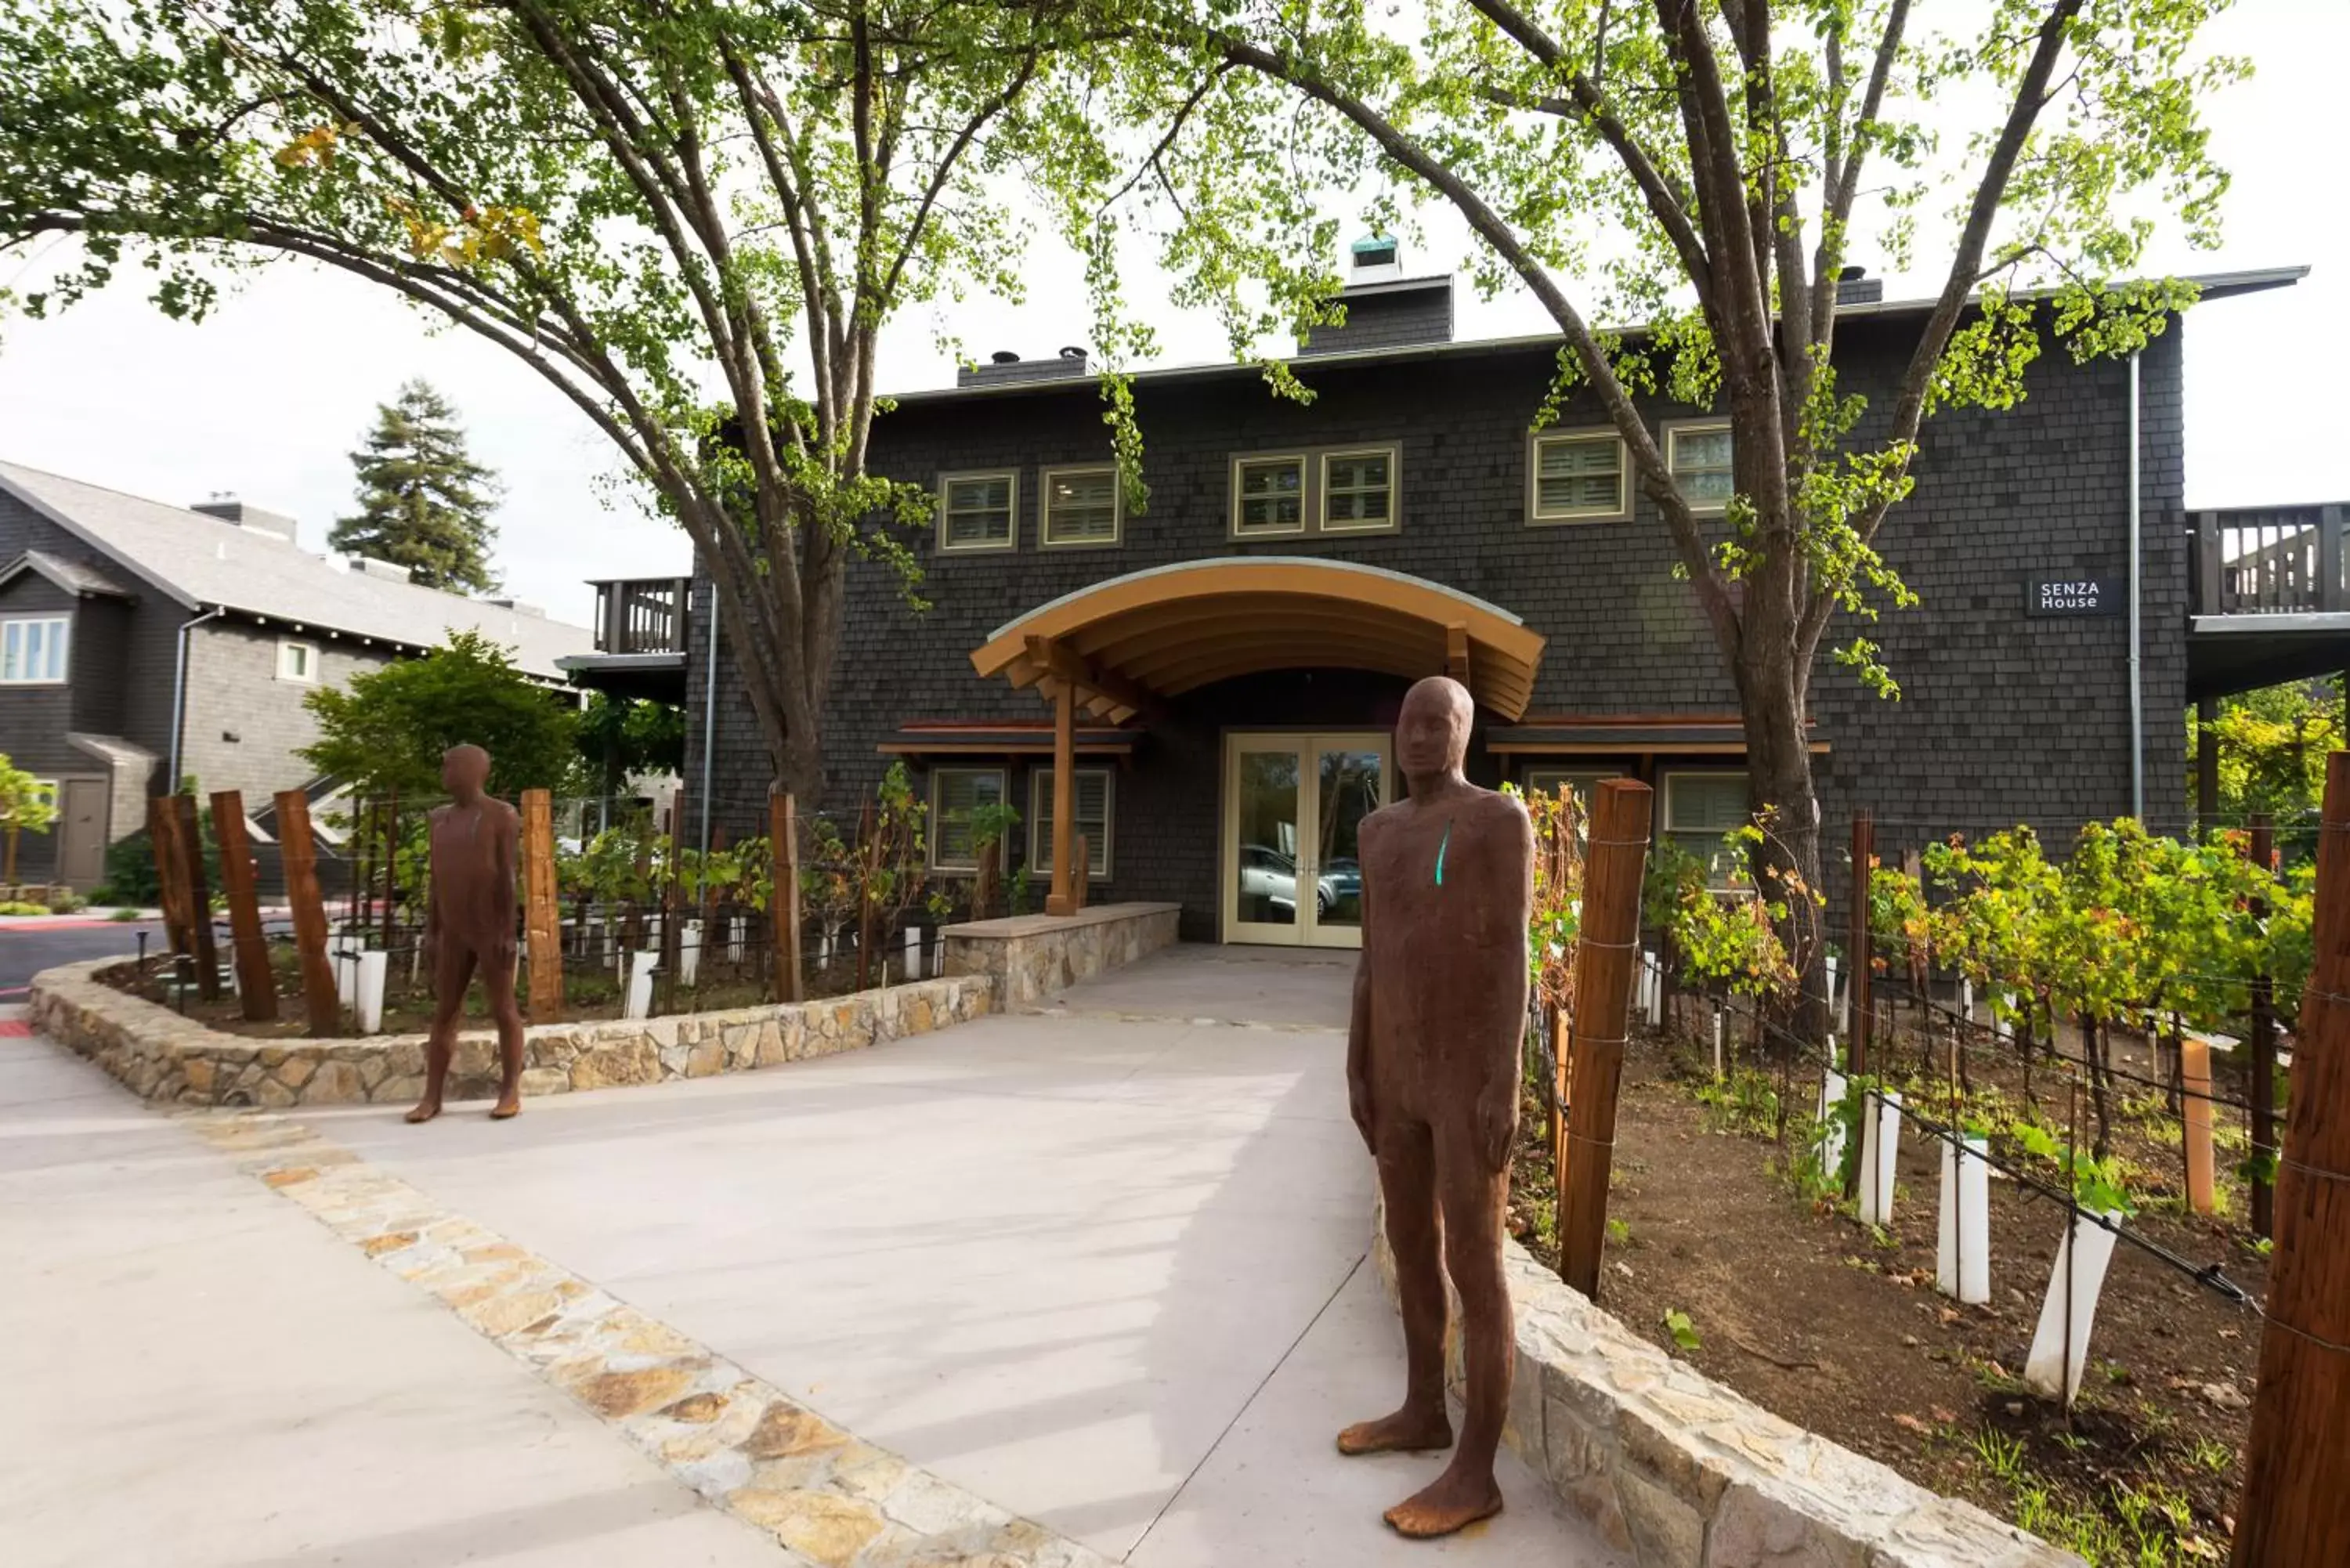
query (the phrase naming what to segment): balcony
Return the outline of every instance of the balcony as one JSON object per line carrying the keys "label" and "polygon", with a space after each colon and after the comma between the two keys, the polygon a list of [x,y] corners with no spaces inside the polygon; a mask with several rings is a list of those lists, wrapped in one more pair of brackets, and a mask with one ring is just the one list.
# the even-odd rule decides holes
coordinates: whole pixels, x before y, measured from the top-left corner
{"label": "balcony", "polygon": [[2189,519],[2191,600],[2189,631],[2189,695],[2199,700],[2336,671],[2350,664],[2350,584],[2345,583],[2344,537],[2348,504],[2242,508],[2193,513]]}
{"label": "balcony", "polygon": [[594,624],[595,653],[558,660],[577,683],[620,697],[678,703],[684,700],[692,579],[681,577],[596,580],[597,607]]}
{"label": "balcony", "polygon": [[603,580],[593,583],[598,596],[595,627],[596,650],[601,654],[626,655],[686,652],[691,594],[691,578],[666,578]]}

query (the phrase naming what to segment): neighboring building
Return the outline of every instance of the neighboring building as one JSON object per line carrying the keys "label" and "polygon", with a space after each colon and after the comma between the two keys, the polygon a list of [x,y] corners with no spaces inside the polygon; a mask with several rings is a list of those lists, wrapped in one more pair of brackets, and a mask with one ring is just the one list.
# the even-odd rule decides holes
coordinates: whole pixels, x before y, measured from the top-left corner
{"label": "neighboring building", "polygon": [[339,562],[298,548],[293,522],[229,500],[179,508],[23,467],[0,463],[0,753],[58,787],[59,825],[21,841],[20,877],[88,887],[101,879],[107,846],[144,827],[147,796],[192,774],[203,790],[239,789],[255,813],[277,791],[310,784],[313,772],[295,753],[317,734],[303,700],[310,691],[436,646],[452,630],[473,630],[511,649],[521,669],[554,688],[568,684],[558,660],[591,647],[591,634],[510,600],[477,601],[411,584],[405,568],[377,561]]}
{"label": "neighboring building", "polygon": [[[1451,669],[1479,698],[1471,776],[1543,786],[1626,773],[1656,784],[1657,827],[1703,851],[1747,814],[1742,740],[1731,682],[1618,438],[1585,389],[1538,435],[1527,431],[1556,367],[1556,337],[1453,343],[1451,279],[1399,277],[1391,254],[1295,363],[1314,400],[1279,400],[1255,369],[1230,364],[1144,371],[1134,384],[1149,506],[1131,513],[1118,498],[1099,396],[1080,354],[967,368],[954,389],[900,395],[874,428],[872,470],[936,489],[939,518],[919,552],[931,610],[910,609],[884,566],[856,562],[825,732],[829,806],[852,810],[892,757],[911,764],[933,806],[932,860],[944,874],[969,867],[972,808],[1003,799],[1026,818],[1015,850],[1035,870],[1050,865],[1054,691],[1071,684],[1084,702],[1073,740],[1076,828],[1088,838],[1092,898],[1178,900],[1188,939],[1349,944],[1358,939],[1353,823],[1399,790],[1388,733],[1411,679]],[[1872,628],[1903,688],[1898,703],[1876,699],[1825,657],[1812,680],[1811,722],[1831,861],[1850,812],[1874,810],[1886,846],[2029,820],[2054,833],[2133,808],[2168,832],[2187,826],[2183,713],[2190,700],[2350,662],[2337,510],[2263,514],[2265,536],[2214,514],[2197,549],[2184,514],[2180,325],[2176,320],[2133,364],[2044,352],[2013,410],[1949,411],[1928,421],[1913,467],[1917,483],[1879,543],[1924,604]],[[1881,301],[1866,281],[1847,286],[1835,346],[1842,389],[1866,394],[1879,426],[1928,305]],[[770,763],[722,649],[714,699],[714,809],[732,834],[761,831]],[[1694,495],[1728,493],[1728,423],[1704,410],[1644,398],[1641,410]],[[686,781],[697,803],[705,753],[709,583],[697,582],[689,633],[663,648],[691,715]],[[2203,278],[2205,301],[2293,284],[2301,268]],[[2134,671],[2126,617],[2135,524],[2143,634]],[[2142,737],[2132,757],[2133,680]]]}

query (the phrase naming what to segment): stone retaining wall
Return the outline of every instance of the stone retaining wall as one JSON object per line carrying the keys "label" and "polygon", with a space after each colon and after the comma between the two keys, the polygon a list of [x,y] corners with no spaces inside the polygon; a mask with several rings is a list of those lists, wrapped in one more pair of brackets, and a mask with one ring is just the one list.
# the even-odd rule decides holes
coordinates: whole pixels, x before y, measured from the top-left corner
{"label": "stone retaining wall", "polygon": [[1128,902],[1093,907],[1067,916],[1018,916],[943,927],[943,971],[950,975],[987,975],[994,981],[997,1005],[1008,1009],[1031,1005],[1076,982],[1175,942],[1180,907],[1175,903]]}
{"label": "stone retaining wall", "polygon": [[[2081,1560],[1965,1503],[1923,1489],[1885,1466],[1779,1418],[1666,1354],[1578,1294],[1511,1241],[1504,1262],[1515,1314],[1516,1359],[1505,1441],[1573,1507],[1641,1568],[2082,1568]],[[1394,1266],[1380,1215],[1373,1248],[1382,1282],[1394,1300]],[[1456,1395],[1461,1390],[1456,1303],[1448,1376]]]}
{"label": "stone retaining wall", "polygon": [[[91,1059],[142,1098],[191,1105],[284,1107],[304,1105],[413,1101],[422,1095],[425,1036],[415,1034],[343,1040],[261,1040],[220,1032],[96,980],[96,971],[122,961],[113,958],[50,970],[35,978],[28,1002],[33,1028]],[[994,982],[983,974],[926,981],[814,1002],[643,1020],[562,1023],[527,1026],[523,1093],[534,1095],[714,1075],[839,1053],[969,1020],[991,1011]],[[461,1033],[452,1068],[451,1097],[481,1097],[495,1092],[496,1044],[493,1031]]]}

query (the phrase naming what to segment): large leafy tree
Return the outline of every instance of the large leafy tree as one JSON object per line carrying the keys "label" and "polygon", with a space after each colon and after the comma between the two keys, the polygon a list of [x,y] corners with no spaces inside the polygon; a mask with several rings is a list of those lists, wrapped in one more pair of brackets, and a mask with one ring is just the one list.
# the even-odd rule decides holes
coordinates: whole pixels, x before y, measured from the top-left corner
{"label": "large leafy tree", "polygon": [[[2197,30],[2226,0],[1994,0],[1944,12],[1964,35],[1926,34],[1908,0],[1429,0],[1404,19],[1367,0],[1097,0],[1106,26],[1140,42],[1121,62],[1120,101],[1129,121],[1156,127],[1122,196],[1156,208],[1184,297],[1222,305],[1237,348],[1324,318],[1335,286],[1330,192],[1353,192],[1374,224],[1395,221],[1415,201],[1448,205],[1475,235],[1480,282],[1529,292],[1564,335],[1556,385],[1536,424],[1581,396],[1616,427],[1735,685],[1744,721],[1755,806],[1778,808],[1763,869],[1819,881],[1817,805],[1804,727],[1817,655],[1835,627],[1836,656],[1886,694],[1896,691],[1866,623],[1912,596],[1877,552],[1880,533],[1908,492],[1921,422],[1939,407],[2011,404],[2047,337],[2085,356],[2137,349],[2191,293],[2173,283],[2127,283],[2166,212],[2209,242],[2225,178],[2209,161],[2197,100],[2240,67],[2195,56]],[[1860,256],[1939,279],[1897,384],[1872,404],[1837,377],[1838,275]],[[1648,393],[1727,413],[1733,426],[1733,495],[1723,521],[1701,517],[1634,400]]]}
{"label": "large leafy tree", "polygon": [[496,530],[489,516],[496,503],[494,472],[472,460],[453,407],[430,384],[415,379],[403,387],[394,403],[379,405],[375,426],[351,458],[357,476],[359,512],[337,521],[328,536],[331,548],[408,566],[414,582],[458,593],[493,590],[499,585],[487,556]]}
{"label": "large leafy tree", "polygon": [[156,269],[155,299],[170,313],[201,316],[228,267],[290,255],[341,269],[496,345],[543,378],[601,431],[695,545],[781,782],[806,796],[821,793],[820,720],[838,641],[846,562],[862,550],[912,567],[889,524],[928,514],[920,492],[868,473],[877,336],[906,306],[970,285],[1016,295],[1019,230],[983,182],[1049,140],[1063,151],[1084,137],[1084,118],[1039,98],[1069,22],[1055,11],[974,0],[681,0],[632,6],[591,0],[0,0],[0,250],[57,234],[79,237],[64,270],[22,292],[35,314],[69,303],[132,259]]}
{"label": "large leafy tree", "polygon": [[515,665],[507,650],[475,633],[457,631],[442,647],[420,659],[397,660],[351,678],[343,688],[321,687],[304,700],[319,726],[319,739],[300,753],[320,774],[348,780],[363,795],[377,795],[395,790],[413,799],[440,794],[442,759],[448,749],[462,743],[480,744],[492,757],[491,790],[510,799],[515,792],[535,786],[562,791],[576,778],[577,718],[567,696],[536,685]]}

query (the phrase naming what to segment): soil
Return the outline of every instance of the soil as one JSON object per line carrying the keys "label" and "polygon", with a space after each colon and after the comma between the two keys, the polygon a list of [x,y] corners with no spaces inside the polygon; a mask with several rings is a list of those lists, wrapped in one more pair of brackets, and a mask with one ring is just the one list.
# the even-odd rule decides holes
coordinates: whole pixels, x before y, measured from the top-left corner
{"label": "soil", "polygon": [[[1802,1128],[1777,1143],[1756,1074],[1704,1101],[1712,1075],[1693,1048],[1651,1035],[1630,1047],[1623,1076],[1600,1302],[1629,1326],[1780,1416],[1887,1464],[1908,1477],[2061,1540],[2095,1562],[2218,1560],[2230,1533],[2261,1334],[2260,1317],[2124,1241],[2116,1251],[2095,1321],[2083,1388],[2071,1414],[2024,1391],[2019,1381],[2064,1225],[2064,1208],[1998,1176],[1991,1182],[1991,1303],[1960,1308],[1933,1289],[1940,1143],[1905,1135],[1893,1224],[1875,1235],[1844,1204],[1806,1198],[1785,1171]],[[2223,1181],[2223,1215],[2204,1220],[2182,1213],[2178,1135],[2142,1104],[2139,1116],[2115,1116],[2115,1151],[2130,1164],[2131,1231],[2223,1274],[2257,1302],[2265,1293],[2265,1257],[2251,1242],[2241,1185]],[[1548,1262],[1551,1180],[1542,1117],[1526,1116],[1513,1203],[1513,1231]],[[2015,1072],[1979,1052],[1970,1072],[1977,1090],[1997,1086],[2020,1104]],[[1687,1314],[1700,1344],[1679,1347],[1663,1323],[1668,1311]],[[2116,1043],[2115,1059],[2126,1071],[2150,1072],[2142,1045]],[[1817,1092],[1817,1067],[1796,1076],[1794,1100],[1806,1107]],[[2146,1522],[2146,1500],[2181,1516]],[[2033,1172],[2061,1188],[2052,1168]]]}
{"label": "soil", "polygon": [[[269,1039],[299,1039],[307,1033],[298,961],[289,944],[273,943],[270,950],[280,1017],[268,1023],[246,1020],[234,989],[224,981],[218,1000],[207,1002],[191,992],[182,1004],[166,954],[100,971],[97,979],[230,1034]],[[750,964],[733,965],[704,960],[697,987],[669,986],[657,977],[651,1000],[655,1017],[760,1006],[770,1000],[764,978]],[[625,1012],[625,989],[607,963],[567,959],[563,1021],[580,1022],[619,1019]],[[429,981],[420,975],[411,984],[403,955],[394,957],[388,976],[380,1033],[422,1033],[429,1028],[434,1005]],[[848,957],[817,968],[807,977],[804,994],[811,999],[847,994],[857,989],[856,962]],[[463,1016],[465,1028],[487,1027],[490,1021],[482,987],[469,987]],[[525,1023],[531,1022],[525,982],[518,979],[516,992]],[[902,956],[891,954],[889,983],[902,983]]]}

